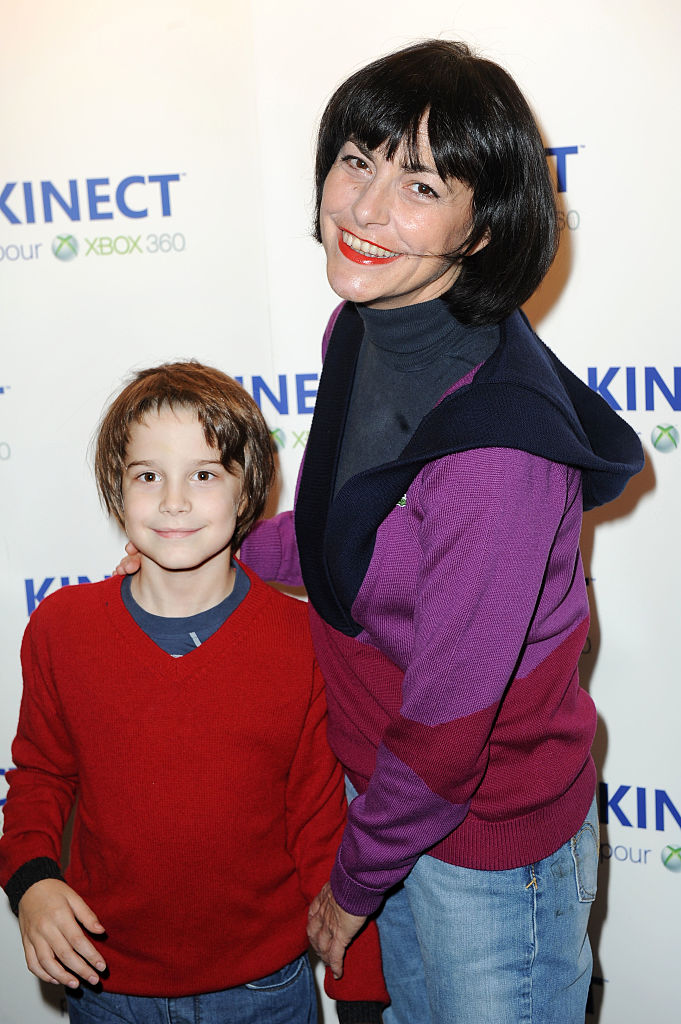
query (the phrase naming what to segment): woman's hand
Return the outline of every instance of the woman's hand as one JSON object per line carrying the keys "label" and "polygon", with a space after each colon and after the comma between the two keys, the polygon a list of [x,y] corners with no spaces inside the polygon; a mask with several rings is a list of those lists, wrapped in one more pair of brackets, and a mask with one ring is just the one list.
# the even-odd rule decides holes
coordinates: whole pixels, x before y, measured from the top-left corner
{"label": "woman's hand", "polygon": [[334,978],[339,979],[343,976],[343,962],[346,949],[366,921],[366,917],[349,914],[339,906],[334,897],[329,883],[326,883],[319,894],[313,901],[309,908],[307,934],[312,947],[322,960],[331,970]]}
{"label": "woman's hand", "polygon": [[78,894],[63,881],[56,879],[44,879],[30,886],[19,901],[18,917],[27,965],[30,971],[43,981],[77,988],[81,978],[94,985],[100,980],[98,974],[106,969],[105,961],[91,942],[83,928],[92,933],[102,934],[105,930],[94,913]]}
{"label": "woman's hand", "polygon": [[122,558],[120,562],[114,570],[114,574],[120,575],[133,574],[139,570],[141,563],[139,552],[132,542],[127,542],[125,549],[127,553],[127,557]]}

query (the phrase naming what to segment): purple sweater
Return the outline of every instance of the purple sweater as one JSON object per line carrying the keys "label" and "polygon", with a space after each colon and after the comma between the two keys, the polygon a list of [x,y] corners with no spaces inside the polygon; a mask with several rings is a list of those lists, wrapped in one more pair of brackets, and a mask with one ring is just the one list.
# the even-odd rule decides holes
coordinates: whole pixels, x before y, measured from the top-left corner
{"label": "purple sweater", "polygon": [[[330,743],[360,794],[352,804],[331,881],[336,900],[350,913],[367,914],[377,909],[386,891],[405,876],[423,852],[465,867],[493,870],[513,868],[549,856],[578,830],[586,815],[595,790],[595,769],[590,752],[597,718],[593,702],[579,686],[577,663],[587,635],[589,616],[584,576],[578,547],[582,516],[581,471],[517,449],[485,448],[459,452],[427,462],[378,529],[370,563],[350,610],[361,631],[355,638],[335,630],[310,606],[314,646],[327,684]],[[293,585],[302,583],[292,512],[260,524],[243,545],[242,557],[264,577]]]}
{"label": "purple sweater", "polygon": [[[516,867],[548,856],[580,828],[594,793],[595,771],[590,754],[596,719],[593,703],[578,684],[576,664],[587,634],[588,607],[578,548],[581,512],[580,473],[524,453],[487,449],[450,456],[427,467],[413,483],[404,506],[396,508],[381,527],[369,572],[351,612],[365,630],[355,639],[333,630],[311,609],[313,640],[327,685],[330,743],[361,795],[353,803],[332,878],[335,897],[350,913],[363,914],[376,910],[386,890],[402,878],[424,851],[461,866],[492,869]],[[247,543],[243,557],[282,582],[299,582],[294,572],[285,579],[274,563],[279,549],[289,564],[295,545],[290,512],[260,526]]]}

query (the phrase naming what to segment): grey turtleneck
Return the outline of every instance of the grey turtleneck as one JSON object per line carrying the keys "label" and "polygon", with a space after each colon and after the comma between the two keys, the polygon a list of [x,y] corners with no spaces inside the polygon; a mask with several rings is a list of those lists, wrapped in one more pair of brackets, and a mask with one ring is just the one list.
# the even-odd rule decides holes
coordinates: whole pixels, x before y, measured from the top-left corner
{"label": "grey turtleneck", "polygon": [[356,306],[364,325],[364,332],[354,380],[336,480],[336,492],[355,474],[395,459],[406,445],[422,419],[448,389],[493,352],[499,342],[499,329],[496,325],[474,328],[462,326],[453,316],[440,298],[423,303],[387,310]]}

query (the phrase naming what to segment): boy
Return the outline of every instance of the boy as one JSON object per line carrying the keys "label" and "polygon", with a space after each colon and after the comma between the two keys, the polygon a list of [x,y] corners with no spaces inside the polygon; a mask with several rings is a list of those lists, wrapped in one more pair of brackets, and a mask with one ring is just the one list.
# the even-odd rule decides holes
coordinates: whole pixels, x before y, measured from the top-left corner
{"label": "boy", "polygon": [[[272,590],[231,557],[263,510],[274,472],[269,431],[255,403],[231,377],[197,363],[174,363],[138,372],[103,417],[96,444],[95,471],[100,496],[142,555],[137,576],[63,589],[42,602],[31,617],[22,646],[24,690],[0,848],[0,881],[18,915],[28,968],[43,981],[66,985],[71,1022],[92,1019],[152,1022],[167,1011],[173,1019],[259,1024],[269,1020],[302,1024],[316,1021],[316,1000],[306,950],[307,905],[327,878],[343,829],[343,777],[327,745],[323,682],[313,657],[305,606]],[[348,1020],[378,1019],[378,1003],[388,1002],[381,976],[376,936],[368,929],[352,950],[344,979],[326,978],[327,991],[335,998],[357,1002],[340,1005]],[[58,865],[63,827],[77,799],[70,864],[63,877]]]}

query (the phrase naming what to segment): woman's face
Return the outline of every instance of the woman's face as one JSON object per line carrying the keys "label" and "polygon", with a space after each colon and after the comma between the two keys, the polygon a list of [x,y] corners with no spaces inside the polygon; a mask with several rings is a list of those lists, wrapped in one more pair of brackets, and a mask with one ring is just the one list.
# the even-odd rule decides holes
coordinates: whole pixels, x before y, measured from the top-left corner
{"label": "woman's face", "polygon": [[455,179],[442,180],[436,170],[425,128],[423,123],[419,131],[419,161],[417,169],[410,165],[405,145],[401,144],[391,161],[387,161],[383,147],[370,152],[349,140],[343,145],[325,180],[320,211],[321,236],[327,259],[327,274],[330,285],[339,297],[378,308],[393,308],[422,302],[439,296],[450,288],[461,268],[441,258],[465,242],[471,226],[472,190]]}

